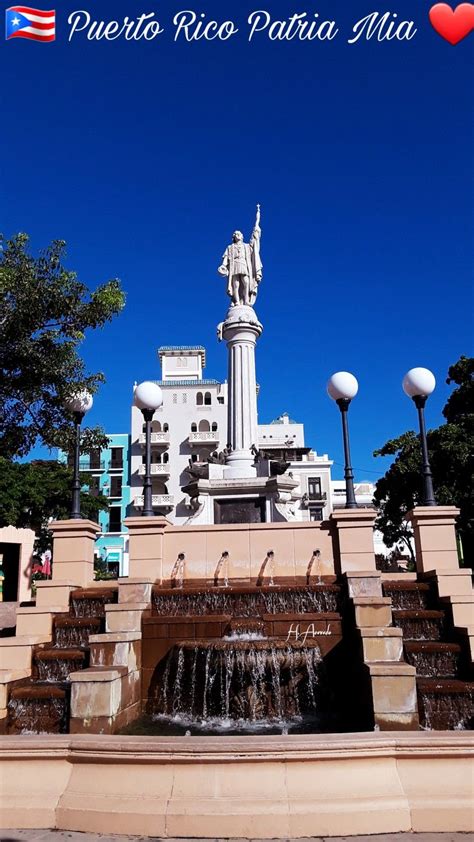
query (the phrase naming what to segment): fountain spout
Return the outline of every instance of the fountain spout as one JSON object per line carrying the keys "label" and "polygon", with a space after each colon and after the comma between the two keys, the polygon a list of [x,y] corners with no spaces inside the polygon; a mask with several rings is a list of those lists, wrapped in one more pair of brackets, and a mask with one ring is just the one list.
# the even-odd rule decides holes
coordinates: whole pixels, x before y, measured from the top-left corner
{"label": "fountain spout", "polygon": [[263,562],[258,575],[256,584],[258,586],[262,586],[266,568],[269,563],[271,567],[269,585],[274,586],[274,550],[269,550]]}
{"label": "fountain spout", "polygon": [[228,565],[229,553],[226,551],[224,551],[221,556],[216,568],[214,575],[214,586],[217,587],[219,583],[219,578],[222,568],[225,563],[224,580],[224,586],[227,587],[229,583],[228,574]]}
{"label": "fountain spout", "polygon": [[179,553],[176,561],[173,567],[171,574],[171,588],[183,588],[184,584],[185,572],[185,553]]}
{"label": "fountain spout", "polygon": [[309,585],[313,566],[316,561],[316,565],[318,573],[318,580],[321,584],[321,564],[320,566],[321,553],[319,549],[315,549],[309,562],[306,573],[306,584]]}

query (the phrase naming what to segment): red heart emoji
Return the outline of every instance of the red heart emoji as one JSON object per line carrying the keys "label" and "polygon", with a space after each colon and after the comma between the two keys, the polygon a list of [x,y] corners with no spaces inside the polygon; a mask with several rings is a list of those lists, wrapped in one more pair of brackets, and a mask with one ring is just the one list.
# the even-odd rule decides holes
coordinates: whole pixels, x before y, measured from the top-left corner
{"label": "red heart emoji", "polygon": [[453,10],[450,6],[445,3],[438,3],[431,8],[429,12],[430,21],[434,29],[445,39],[454,46],[470,33],[474,27],[474,5],[470,3],[462,3]]}

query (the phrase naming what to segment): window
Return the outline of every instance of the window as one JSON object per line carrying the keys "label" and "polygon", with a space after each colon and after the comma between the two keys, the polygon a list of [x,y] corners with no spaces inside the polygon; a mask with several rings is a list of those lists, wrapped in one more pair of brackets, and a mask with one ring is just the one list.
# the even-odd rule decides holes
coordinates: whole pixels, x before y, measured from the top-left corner
{"label": "window", "polygon": [[111,476],[110,493],[110,497],[122,497],[122,476]]}
{"label": "window", "polygon": [[192,422],[191,425],[191,431],[192,433],[196,433],[197,431],[197,424],[194,422]]}
{"label": "window", "polygon": [[198,454],[194,453],[193,453],[191,457],[192,463],[197,462],[198,458]]}
{"label": "window", "polygon": [[168,431],[169,433],[169,427],[168,423],[164,423],[163,426],[163,432],[167,433]]}
{"label": "window", "polygon": [[213,422],[211,428],[213,432],[217,432],[218,428],[217,422]]}
{"label": "window", "polygon": [[316,509],[311,509],[309,515],[310,513],[310,521],[322,521],[323,517],[323,514],[322,509],[318,508]]}
{"label": "window", "polygon": [[109,510],[109,532],[121,532],[121,506],[112,506]]}
{"label": "window", "polygon": [[210,392],[206,392],[204,396],[204,404],[207,406],[211,405],[212,400],[211,398],[211,394]]}
{"label": "window", "polygon": [[196,403],[198,406],[202,406],[203,404],[203,394],[200,392],[198,392],[196,396]]}
{"label": "window", "polygon": [[205,420],[203,420],[199,422],[199,432],[209,432],[210,428],[209,421]]}
{"label": "window", "polygon": [[96,449],[90,451],[90,469],[100,469],[100,449],[96,448]]}
{"label": "window", "polygon": [[123,449],[120,447],[115,447],[111,449],[111,460],[110,467],[113,469],[123,469]]}
{"label": "window", "polygon": [[89,489],[89,494],[92,496],[97,497],[100,491],[99,482],[99,478],[98,476],[94,476],[90,478]]}
{"label": "window", "polygon": [[182,403],[185,404],[187,403],[187,393],[183,393],[182,396]]}
{"label": "window", "polygon": [[308,495],[310,500],[321,500],[321,479],[319,478],[310,477],[308,480]]}
{"label": "window", "polygon": [[173,404],[177,404],[178,400],[178,396],[177,393],[173,393],[172,398],[172,400]]}
{"label": "window", "polygon": [[168,453],[164,453],[163,456],[163,464],[167,464],[169,460],[169,456]]}
{"label": "window", "polygon": [[151,431],[154,432],[161,432],[161,422],[159,421],[153,420],[151,424]]}

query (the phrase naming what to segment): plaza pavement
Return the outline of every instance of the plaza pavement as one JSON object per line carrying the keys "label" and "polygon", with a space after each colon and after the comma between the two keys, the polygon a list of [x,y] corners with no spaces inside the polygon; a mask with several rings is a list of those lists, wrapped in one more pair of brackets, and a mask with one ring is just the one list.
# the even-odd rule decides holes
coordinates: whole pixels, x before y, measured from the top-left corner
{"label": "plaza pavement", "polygon": [[[196,839],[183,839],[175,840],[170,838],[154,837],[93,834],[68,831],[42,830],[8,830],[4,831],[0,830],[0,842],[145,842],[196,842]],[[406,833],[380,834],[365,836],[337,837],[321,837],[305,838],[304,842],[467,842],[472,838],[472,834],[466,833]],[[220,839],[213,838],[206,840],[200,840],[200,842],[224,842]],[[232,839],[225,842],[244,842],[239,839]],[[250,842],[263,842],[260,840],[250,840]]]}

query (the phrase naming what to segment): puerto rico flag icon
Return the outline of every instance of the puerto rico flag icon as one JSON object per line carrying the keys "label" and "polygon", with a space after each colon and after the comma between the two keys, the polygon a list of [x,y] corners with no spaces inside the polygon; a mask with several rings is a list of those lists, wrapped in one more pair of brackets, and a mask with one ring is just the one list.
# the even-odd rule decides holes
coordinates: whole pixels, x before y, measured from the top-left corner
{"label": "puerto rico flag icon", "polygon": [[6,40],[17,38],[23,38],[38,41],[49,42],[55,40],[55,10],[50,11],[38,10],[33,8],[20,6],[16,6],[6,9]]}

